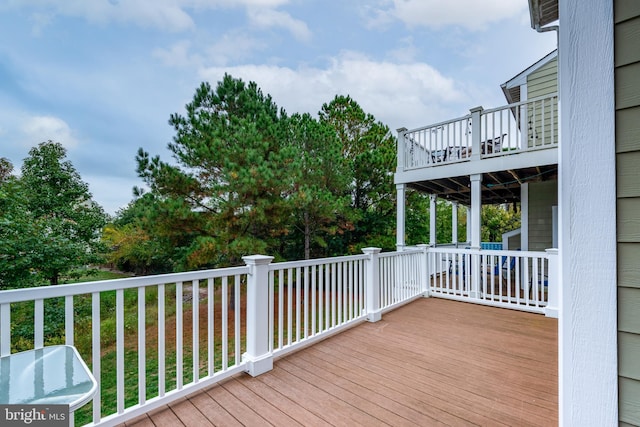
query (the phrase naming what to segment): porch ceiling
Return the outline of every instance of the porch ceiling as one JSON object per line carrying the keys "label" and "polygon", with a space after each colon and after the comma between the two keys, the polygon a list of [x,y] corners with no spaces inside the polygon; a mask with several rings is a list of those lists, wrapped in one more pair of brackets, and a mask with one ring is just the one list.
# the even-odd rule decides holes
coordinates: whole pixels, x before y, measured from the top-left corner
{"label": "porch ceiling", "polygon": [[538,26],[542,27],[554,21],[558,20],[558,0],[529,0],[529,5],[531,21],[531,25],[534,29]]}
{"label": "porch ceiling", "polygon": [[[520,202],[520,184],[527,182],[538,182],[557,179],[557,164],[493,172],[483,174],[482,185],[482,204],[491,204]],[[471,200],[470,175],[408,183],[407,187],[430,194],[435,194],[440,198],[452,201],[456,201],[469,207]]]}

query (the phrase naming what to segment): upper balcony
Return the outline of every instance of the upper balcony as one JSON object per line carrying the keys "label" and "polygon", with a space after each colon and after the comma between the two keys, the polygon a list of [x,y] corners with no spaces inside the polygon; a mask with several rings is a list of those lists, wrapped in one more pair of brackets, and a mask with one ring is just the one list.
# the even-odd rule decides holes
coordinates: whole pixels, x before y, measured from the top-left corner
{"label": "upper balcony", "polygon": [[[519,181],[521,176],[529,176],[533,173],[545,173],[545,169],[556,168],[558,156],[558,93],[548,95],[488,110],[479,107],[471,110],[467,116],[410,130],[398,129],[398,143],[396,183],[426,183],[430,181],[481,173],[485,174],[492,173],[496,185],[515,180]],[[434,193],[440,193],[434,188]]]}

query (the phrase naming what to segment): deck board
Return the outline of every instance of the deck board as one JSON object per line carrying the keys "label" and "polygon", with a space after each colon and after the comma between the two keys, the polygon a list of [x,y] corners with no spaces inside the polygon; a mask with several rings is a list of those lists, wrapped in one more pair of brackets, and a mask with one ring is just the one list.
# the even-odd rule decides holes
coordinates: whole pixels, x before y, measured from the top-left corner
{"label": "deck board", "polygon": [[274,362],[274,370],[255,378],[242,374],[173,404],[164,411],[155,411],[140,419],[141,424],[198,426],[207,424],[223,426],[232,425],[332,425],[336,426],[371,425],[409,426],[414,425],[489,425],[550,426],[558,423],[557,321],[540,315],[434,298],[419,300],[384,315],[380,322],[362,324]]}

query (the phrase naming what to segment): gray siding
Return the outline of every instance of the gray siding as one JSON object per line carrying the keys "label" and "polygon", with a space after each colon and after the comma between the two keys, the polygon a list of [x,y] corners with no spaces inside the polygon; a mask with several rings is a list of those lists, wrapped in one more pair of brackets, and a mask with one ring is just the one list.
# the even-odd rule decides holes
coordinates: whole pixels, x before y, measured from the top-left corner
{"label": "gray siding", "polygon": [[557,181],[547,181],[543,182],[534,182],[529,184],[529,223],[528,227],[529,241],[528,249],[532,251],[543,251],[552,247],[552,206],[558,205],[557,186]]}
{"label": "gray siding", "polygon": [[640,77],[640,5],[640,1],[624,0],[614,0],[615,72],[616,110],[617,229],[618,297],[619,409],[621,425],[640,426],[640,167]]}
{"label": "gray siding", "polygon": [[551,94],[557,92],[557,58],[555,58],[537,70],[531,73],[527,78],[527,99],[531,99]]}
{"label": "gray siding", "polygon": [[[547,101],[536,103],[528,107],[529,122],[528,141],[528,147],[557,143],[558,139],[558,109],[556,102]],[[527,78],[527,99],[530,100],[552,94],[558,92],[558,74],[557,59],[556,57],[543,66],[530,74]]]}

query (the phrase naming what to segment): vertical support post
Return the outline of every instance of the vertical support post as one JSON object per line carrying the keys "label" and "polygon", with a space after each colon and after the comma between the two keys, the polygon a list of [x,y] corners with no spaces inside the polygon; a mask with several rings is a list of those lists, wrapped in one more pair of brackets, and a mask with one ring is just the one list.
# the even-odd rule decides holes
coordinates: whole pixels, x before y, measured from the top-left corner
{"label": "vertical support post", "polygon": [[396,172],[404,172],[405,168],[405,163],[406,139],[405,133],[407,130],[407,128],[403,127],[398,129],[397,130],[397,165]]}
{"label": "vertical support post", "polygon": [[452,244],[456,245],[457,248],[458,238],[458,202],[452,202]]}
{"label": "vertical support post", "polygon": [[435,247],[437,242],[436,225],[436,221],[437,209],[436,211],[437,203],[437,195],[433,194],[429,194],[430,202],[430,228],[429,226],[430,234],[430,239],[429,244],[433,247]]}
{"label": "vertical support post", "polygon": [[247,372],[254,377],[269,371],[273,368],[273,357],[270,350],[269,339],[269,286],[268,279],[269,265],[274,257],[261,255],[243,256],[244,263],[251,268],[247,278],[247,297],[246,352],[243,356],[243,360],[247,363]]}
{"label": "vertical support post", "polygon": [[396,247],[397,251],[403,251],[405,244],[405,194],[406,184],[396,184],[397,196],[397,218],[396,241]]}
{"label": "vertical support post", "polygon": [[366,274],[365,283],[365,291],[367,320],[370,322],[376,322],[381,320],[380,293],[379,262],[379,258],[378,256],[381,251],[381,248],[368,247],[370,248],[363,248],[362,250],[368,257],[365,262],[365,270]]}
{"label": "vertical support post", "polygon": [[481,245],[481,190],[482,174],[475,174],[470,176],[471,186],[471,241],[470,239],[471,247],[479,249]]}
{"label": "vertical support post", "polygon": [[[470,176],[471,186],[471,249],[474,251],[479,251],[481,246],[481,188],[482,174],[474,174]],[[479,297],[481,268],[480,263],[480,257],[478,252],[474,252],[470,257],[471,291],[471,297],[475,298]]]}
{"label": "vertical support post", "polygon": [[429,245],[423,244],[418,244],[417,247],[421,249],[423,253],[421,260],[420,272],[421,276],[421,290],[424,298],[430,297],[430,291],[431,275],[429,259]]}
{"label": "vertical support post", "polygon": [[545,308],[545,316],[548,317],[559,318],[559,290],[560,282],[558,248],[550,248],[545,250],[549,257],[548,262],[548,295],[547,305]]}
{"label": "vertical support post", "polygon": [[529,249],[529,185],[528,183],[522,183],[521,186],[521,238],[520,247],[522,251],[528,251]]}
{"label": "vertical support post", "polygon": [[466,242],[470,243],[471,241],[471,208],[468,206],[466,206]]}
{"label": "vertical support post", "polygon": [[479,106],[471,109],[471,132],[472,140],[471,159],[472,161],[480,159],[481,147],[481,114],[483,110],[483,106]]}

